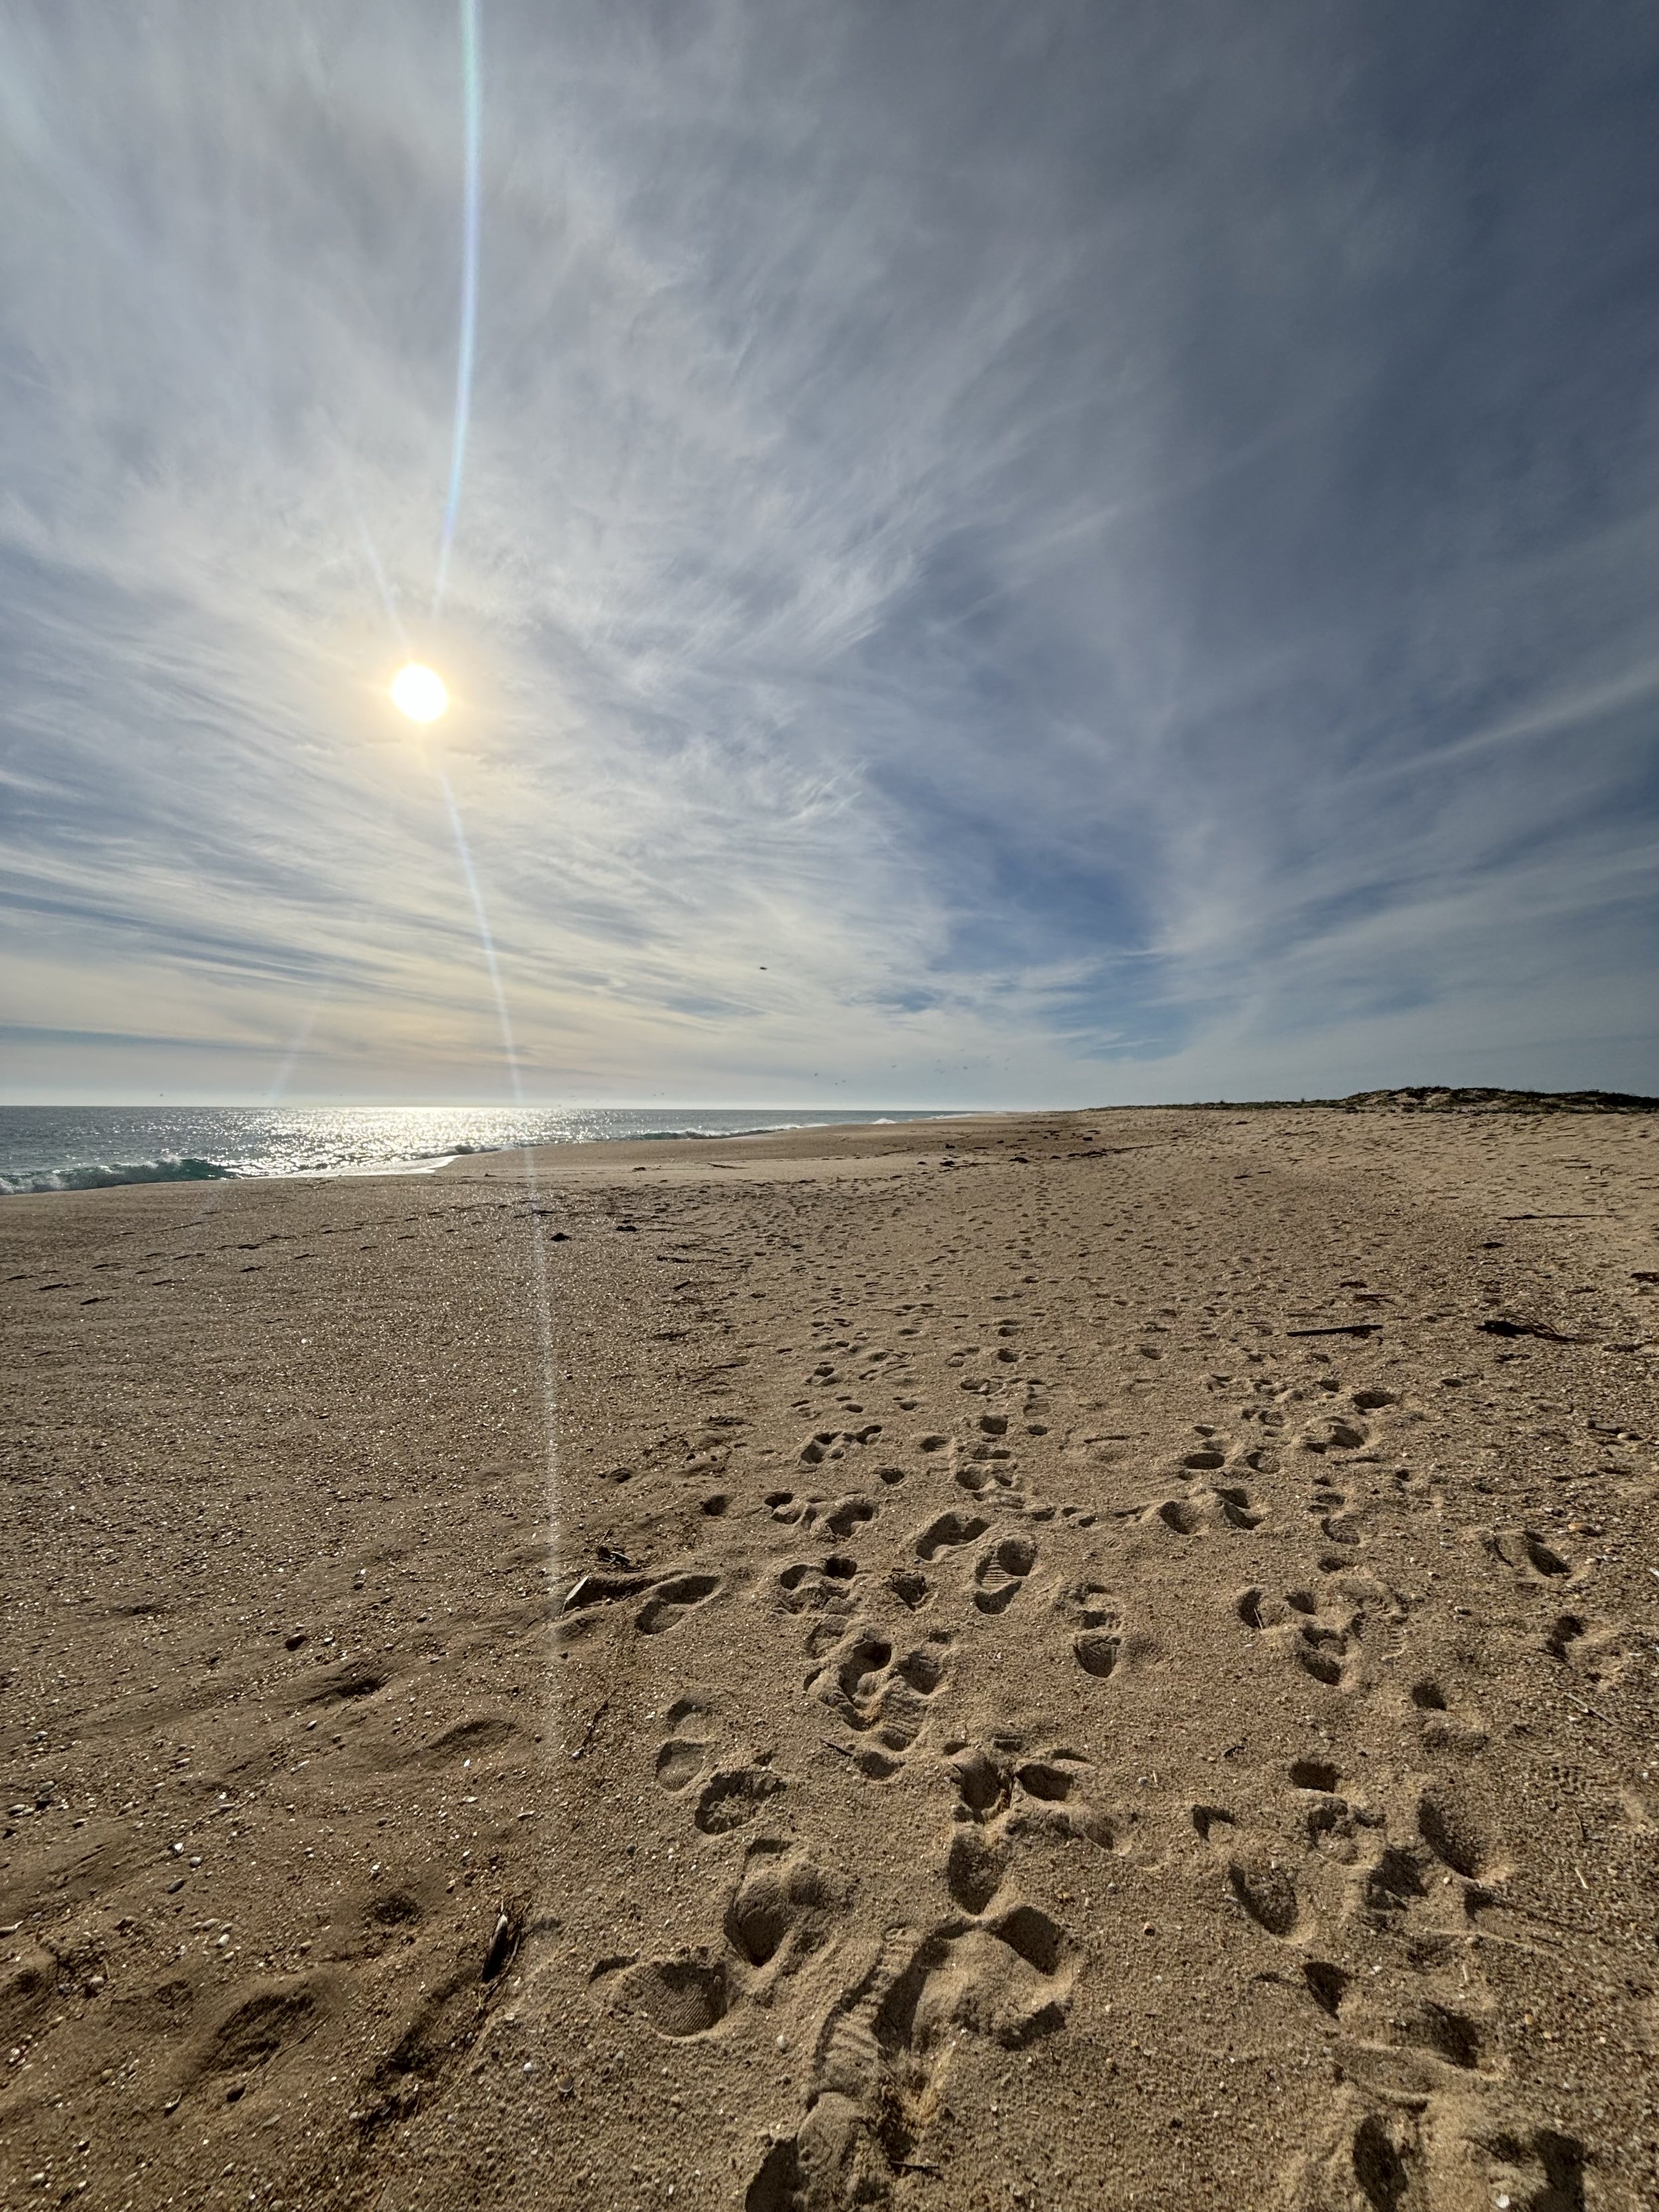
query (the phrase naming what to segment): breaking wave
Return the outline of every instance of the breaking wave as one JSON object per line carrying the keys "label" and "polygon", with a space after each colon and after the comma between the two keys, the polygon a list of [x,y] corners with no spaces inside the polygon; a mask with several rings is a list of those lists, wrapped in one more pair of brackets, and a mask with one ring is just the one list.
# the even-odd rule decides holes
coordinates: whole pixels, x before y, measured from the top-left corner
{"label": "breaking wave", "polygon": [[10,1176],[0,1175],[0,1193],[12,1194],[91,1189],[151,1182],[205,1182],[231,1179],[238,1171],[219,1163],[194,1155],[118,1164],[94,1163],[46,1169]]}

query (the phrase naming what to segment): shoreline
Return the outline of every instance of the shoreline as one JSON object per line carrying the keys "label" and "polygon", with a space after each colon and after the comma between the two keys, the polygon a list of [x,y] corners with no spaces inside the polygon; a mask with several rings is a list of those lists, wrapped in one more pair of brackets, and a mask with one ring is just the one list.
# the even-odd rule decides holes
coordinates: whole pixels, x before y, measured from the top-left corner
{"label": "shoreline", "polygon": [[118,1186],[6,1209],[5,1313],[20,1384],[0,1495],[6,1777],[0,1892],[0,2202],[74,2187],[90,2211],[205,2201],[210,2174],[271,2206],[623,2205],[926,2207],[1024,2197],[1097,2208],[1362,2206],[1372,2168],[1436,2205],[1560,2203],[1635,2212],[1659,2187],[1646,2074],[1659,2016],[1639,1967],[1659,1929],[1644,1865],[1659,1826],[1659,1138],[1641,1116],[1409,1115],[1176,1109],[991,1116],[538,1147],[532,1211],[518,1152],[460,1157],[434,1174]]}
{"label": "shoreline", "polygon": [[[790,1121],[726,1131],[678,1128],[605,1137],[578,1136],[401,1157],[378,1163],[254,1175],[203,1157],[171,1156],[106,1168],[100,1162],[75,1163],[64,1169],[27,1170],[31,1174],[107,1173],[110,1181],[0,1190],[0,1197],[58,1197],[98,1190],[173,1184],[318,1182],[432,1174],[466,1160],[534,1152],[557,1153],[570,1146],[731,1142],[797,1133],[1002,1120],[1083,1119],[1118,1115],[1177,1114],[1247,1115],[1294,1113],[1365,1114],[1398,1119],[1472,1115],[1530,1121],[1547,1115],[1659,1115],[1659,1101],[1634,1094],[1601,1092],[1540,1092],[1417,1086],[1330,1098],[1294,1101],[1189,1101],[1153,1105],[1051,1109],[961,1109],[921,1113],[901,1109],[890,1115],[823,1121]],[[173,1165],[205,1169],[204,1173],[162,1174],[146,1170]]]}
{"label": "shoreline", "polygon": [[810,1130],[914,1125],[915,1121],[974,1118],[965,1109],[962,1115],[907,1113],[823,1122],[789,1121],[728,1131],[675,1128],[612,1137],[574,1136],[518,1144],[466,1146],[428,1155],[400,1156],[370,1164],[350,1164],[270,1173],[247,1172],[233,1164],[196,1155],[168,1155],[132,1163],[73,1162],[64,1167],[22,1170],[28,1176],[95,1175],[105,1179],[89,1182],[44,1183],[15,1189],[0,1176],[0,1200],[14,1197],[57,1197],[94,1191],[161,1185],[209,1185],[225,1182],[300,1182],[431,1173],[461,1160],[534,1151],[556,1152],[568,1146],[626,1143],[728,1142],[748,1138]]}

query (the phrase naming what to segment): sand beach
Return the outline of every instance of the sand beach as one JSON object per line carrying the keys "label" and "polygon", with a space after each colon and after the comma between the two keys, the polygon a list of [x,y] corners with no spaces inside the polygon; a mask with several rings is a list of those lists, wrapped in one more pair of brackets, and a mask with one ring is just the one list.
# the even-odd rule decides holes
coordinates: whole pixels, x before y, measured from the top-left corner
{"label": "sand beach", "polygon": [[1646,1115],[1283,1109],[1012,1115],[715,1142],[563,1146],[465,1160],[428,1177],[156,1186],[8,1200],[1,1213],[9,1382],[0,1528],[0,2205],[318,2208],[1153,2208],[1305,2212],[1631,2212],[1659,2201],[1659,1119]]}

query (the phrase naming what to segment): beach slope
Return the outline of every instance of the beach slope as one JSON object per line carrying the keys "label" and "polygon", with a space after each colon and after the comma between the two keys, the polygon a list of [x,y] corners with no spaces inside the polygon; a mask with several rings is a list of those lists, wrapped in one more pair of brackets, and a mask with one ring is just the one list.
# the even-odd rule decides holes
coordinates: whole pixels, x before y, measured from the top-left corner
{"label": "beach slope", "polygon": [[1287,2212],[1627,2211],[1659,2200],[1655,2069],[1659,1744],[1659,1123],[1653,1116],[1273,1110],[1003,1116],[708,1143],[562,1147],[462,1163],[428,1178],[129,1188],[6,1202],[0,1906],[0,2204],[446,2207],[1285,2207]]}

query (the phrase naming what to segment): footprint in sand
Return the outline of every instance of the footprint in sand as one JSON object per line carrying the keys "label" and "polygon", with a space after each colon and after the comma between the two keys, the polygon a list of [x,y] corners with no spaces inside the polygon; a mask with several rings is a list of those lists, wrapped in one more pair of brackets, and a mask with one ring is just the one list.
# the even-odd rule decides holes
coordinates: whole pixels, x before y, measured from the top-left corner
{"label": "footprint in sand", "polygon": [[854,1765],[870,1779],[890,1779],[925,1727],[930,1702],[942,1687],[948,1658],[949,1638],[939,1633],[900,1652],[886,1635],[863,1624],[855,1626],[808,1676],[806,1684],[849,1729],[872,1739],[854,1753]]}
{"label": "footprint in sand", "polygon": [[773,1520],[805,1530],[820,1525],[834,1536],[845,1539],[857,1528],[875,1519],[879,1509],[873,1501],[858,1495],[845,1496],[826,1503],[820,1493],[801,1496],[783,1490],[769,1492],[763,1501]]}
{"label": "footprint in sand", "polygon": [[654,1768],[657,1781],[663,1789],[676,1794],[686,1788],[702,1772],[708,1747],[705,1744],[688,1739],[675,1738],[667,1741],[659,1749]]}
{"label": "footprint in sand", "polygon": [[1313,1490],[1308,1511],[1317,1525],[1321,1534],[1329,1543],[1356,1549],[1365,1540],[1365,1524],[1367,1516],[1364,1510],[1348,1511],[1346,1494],[1322,1479]]}
{"label": "footprint in sand", "polygon": [[1340,1777],[1340,1771],[1334,1762],[1318,1757],[1305,1757],[1291,1761],[1288,1769],[1288,1777],[1292,1789],[1329,1795],[1336,1791]]}
{"label": "footprint in sand", "polygon": [[[1425,1996],[1395,2008],[1376,2024],[1376,2047],[1400,2047],[1425,2053],[1445,2063],[1472,2073],[1480,2069],[1489,2028],[1483,2021],[1455,2002],[1443,2002]],[[1369,2024],[1362,2012],[1352,2026],[1364,2037]]]}
{"label": "footprint in sand", "polygon": [[1230,1527],[1243,1530],[1250,1530],[1260,1527],[1267,1518],[1266,1515],[1254,1505],[1248,1490],[1243,1486],[1213,1484],[1209,1486],[1220,1517]]}
{"label": "footprint in sand", "polygon": [[1001,1613],[1012,1602],[1032,1570],[1036,1558],[1036,1546],[1030,1538],[1016,1535],[1003,1538],[983,1553],[975,1567],[973,1601],[978,1611],[988,1614]]}
{"label": "footprint in sand", "polygon": [[975,1829],[959,1829],[952,1838],[946,1857],[945,1871],[946,1886],[952,1900],[964,1911],[976,1917],[985,1911],[1006,1877],[1012,1850],[1004,1838],[988,1836]]}
{"label": "footprint in sand", "polygon": [[860,1572],[856,1560],[847,1555],[831,1553],[820,1561],[797,1561],[784,1567],[776,1577],[781,1602],[790,1613],[805,1611],[848,1613],[857,1602],[851,1589]]}
{"label": "footprint in sand", "polygon": [[[1357,2094],[1348,2090],[1337,2100],[1337,2119],[1327,2137],[1329,2148],[1305,2161],[1291,2198],[1295,2212],[1413,2212],[1429,2203],[1423,2146],[1423,2105],[1387,2105],[1363,2112]],[[1341,1998],[1338,1992],[1324,2008],[1334,2015]]]}
{"label": "footprint in sand", "polygon": [[1037,1758],[1026,1757],[1018,1735],[999,1736],[993,1748],[958,1744],[950,1749],[947,1766],[959,1796],[952,1816],[958,1824],[989,1829],[997,1839],[1047,1832],[1079,1838],[1105,1850],[1118,1848],[1120,1824],[1087,1801],[1085,1792],[1091,1763],[1074,1750],[1060,1746]]}
{"label": "footprint in sand", "polygon": [[887,1577],[887,1587],[912,1611],[921,1609],[928,1601],[932,1592],[927,1577],[916,1569],[895,1568]]}
{"label": "footprint in sand", "polygon": [[[1471,2104],[1466,2094],[1378,2097],[1348,2087],[1334,2100],[1322,2147],[1304,2163],[1292,2186],[1289,2212],[1425,2212],[1437,2205],[1511,2206],[1518,2212],[1585,2212],[1586,2151],[1577,2139],[1554,2127],[1503,2122]],[[1449,2025],[1430,2018],[1414,2041],[1454,2065],[1468,2067],[1466,2023],[1449,2014]]]}
{"label": "footprint in sand", "polygon": [[1324,1686],[1354,1689],[1360,1682],[1364,1638],[1382,1625],[1385,1612],[1395,1620],[1403,1619],[1403,1608],[1396,1600],[1389,1606],[1379,1589],[1348,1579],[1316,1592],[1304,1587],[1289,1590],[1283,1598],[1271,1597],[1259,1585],[1245,1589],[1233,1602],[1238,1618],[1291,1657],[1304,1673]]}
{"label": "footprint in sand", "polygon": [[1220,1445],[1208,1442],[1184,1455],[1180,1463],[1183,1469],[1196,1473],[1221,1470],[1225,1462],[1225,1451]]}
{"label": "footprint in sand", "polygon": [[1288,1941],[1303,1930],[1305,1915],[1297,1887],[1282,1847],[1249,1834],[1231,1810],[1218,1804],[1200,1802],[1190,1807],[1190,1818],[1194,1834],[1223,1862],[1224,1893],[1258,1929],[1279,1940]]}
{"label": "footprint in sand", "polygon": [[1358,1893],[1357,1910],[1359,1917],[1373,1927],[1387,1930],[1416,1902],[1428,1895],[1425,1876],[1430,1861],[1424,1850],[1387,1842],[1365,1869]]}
{"label": "footprint in sand", "polygon": [[1418,1805],[1418,1829],[1425,1843],[1448,1869],[1470,1881],[1485,1883],[1503,1879],[1508,1869],[1484,1823],[1467,1796],[1454,1785],[1438,1785],[1423,1794]]}
{"label": "footprint in sand", "polygon": [[1437,1784],[1419,1796],[1413,1832],[1403,1840],[1384,1834],[1364,1856],[1353,1881],[1352,1915],[1376,1933],[1401,1933],[1408,1922],[1424,1918],[1428,1935],[1420,1930],[1411,1938],[1413,1965],[1429,1960],[1437,1945],[1443,1953],[1462,1956],[1464,1931],[1480,1913],[1501,1904],[1500,1887],[1510,1870],[1509,1862],[1468,1795],[1456,1784]]}
{"label": "footprint in sand", "polygon": [[720,1577],[709,1574],[690,1574],[674,1577],[659,1584],[635,1619],[635,1631],[643,1635],[658,1635],[677,1627],[692,1609],[704,1603],[720,1587]]}
{"label": "footprint in sand", "polygon": [[771,2143],[744,2197],[744,2212],[795,2212],[799,2207],[883,2203],[916,2163],[911,2156],[933,2115],[953,2051],[969,2035],[1016,2051],[1064,2027],[1082,1953],[1060,1925],[1033,1905],[1012,1904],[980,1917],[951,1918],[919,1940],[898,1931],[885,1941],[832,2005],[818,2033],[799,2130]]}
{"label": "footprint in sand", "polygon": [[985,1821],[997,1817],[1009,1804],[1012,1789],[1011,1771],[1005,1760],[994,1757],[982,1747],[969,1747],[959,1743],[947,1747],[949,1771],[957,1788],[959,1802],[954,1812],[956,1820]]}
{"label": "footprint in sand", "polygon": [[725,1932],[728,1943],[751,1968],[768,1967],[793,1939],[797,1948],[812,1948],[824,1911],[836,1901],[834,1890],[814,1861],[804,1850],[777,1840],[760,1839],[750,1846],[741,1876],[725,1915]]}
{"label": "footprint in sand", "polygon": [[1224,1807],[1199,1802],[1189,1808],[1189,1816],[1194,1832],[1202,1842],[1218,1844],[1224,1843],[1229,1832],[1236,1830],[1237,1823],[1236,1815]]}
{"label": "footprint in sand", "polygon": [[1303,1923],[1303,1908],[1296,1884],[1282,1858],[1265,1847],[1245,1848],[1228,1858],[1225,1874],[1227,1891],[1249,1919],[1267,1934],[1279,1940],[1289,1940],[1296,1935]]}
{"label": "footprint in sand", "polygon": [[1344,2002],[1354,1981],[1354,1974],[1332,1961],[1310,1959],[1304,1960],[1302,1970],[1304,1985],[1316,2004],[1333,2020],[1340,2019]]}
{"label": "footprint in sand", "polygon": [[856,1431],[826,1429],[815,1432],[801,1448],[799,1456],[801,1465],[815,1467],[828,1462],[839,1462],[861,1450],[882,1434],[882,1424],[872,1421]]}
{"label": "footprint in sand", "polygon": [[236,2001],[221,2016],[196,2051],[189,2067],[189,2079],[193,2081],[216,2075],[246,2075],[268,2065],[287,2048],[309,2033],[325,2008],[323,1989],[313,1980],[289,1980]]}
{"label": "footprint in sand", "polygon": [[1589,1684],[1616,1684],[1624,1672],[1628,1660],[1626,1632],[1615,1623],[1596,1623],[1576,1613],[1563,1613],[1552,1622],[1543,1639],[1545,1650]]}
{"label": "footprint in sand", "polygon": [[695,1953],[686,1956],[640,1962],[623,1972],[612,1999],[618,2010],[637,2014],[659,2033],[680,2040],[708,2033],[726,2015],[735,1995],[725,1960]]}
{"label": "footprint in sand", "polygon": [[1006,1415],[981,1415],[976,1433],[956,1446],[954,1476],[958,1485],[978,1497],[997,1488],[1017,1494],[1017,1466],[1012,1449],[1003,1441],[1007,1425]]}
{"label": "footprint in sand", "polygon": [[1072,1650],[1078,1666],[1086,1674],[1102,1680],[1115,1674],[1126,1656],[1125,1631],[1121,1609],[1113,1594],[1104,1586],[1086,1578],[1063,1593],[1059,1607],[1080,1632],[1074,1636]]}
{"label": "footprint in sand", "polygon": [[1490,1734],[1479,1715],[1455,1714],[1450,1709],[1445,1691],[1438,1681],[1429,1676],[1416,1680],[1410,1688],[1410,1699],[1419,1716],[1425,1748],[1449,1750],[1474,1753],[1486,1747]]}
{"label": "footprint in sand", "polygon": [[1200,1506],[1188,1495],[1166,1500],[1149,1510],[1143,1517],[1148,1522],[1157,1522],[1176,1534],[1182,1536],[1195,1534],[1201,1525],[1203,1516]]}
{"label": "footprint in sand", "polygon": [[665,1722],[671,1733],[658,1752],[654,1765],[656,1782],[666,1791],[676,1794],[686,1789],[703,1770],[710,1747],[709,1742],[699,1731],[710,1717],[710,1708],[699,1698],[687,1698],[678,1700],[668,1711]]}
{"label": "footprint in sand", "polygon": [[948,1510],[934,1518],[916,1537],[914,1547],[917,1558],[930,1562],[937,1559],[942,1553],[971,1544],[985,1533],[988,1524],[984,1518]]}
{"label": "footprint in sand", "polygon": [[756,1818],[768,1802],[784,1791],[784,1780],[762,1764],[718,1771],[700,1792],[694,1818],[697,1828],[705,1834],[723,1834],[744,1826]]}
{"label": "footprint in sand", "polygon": [[1486,1539],[1488,1548],[1528,1582],[1547,1585],[1578,1578],[1571,1561],[1543,1536],[1530,1528],[1503,1530]]}
{"label": "footprint in sand", "polygon": [[453,1724],[409,1755],[422,1765],[435,1766],[457,1765],[501,1749],[519,1735],[519,1729],[505,1716],[480,1716]]}
{"label": "footprint in sand", "polygon": [[[1261,1526],[1267,1516],[1255,1506],[1245,1485],[1198,1479],[1183,1492],[1148,1507],[1139,1516],[1146,1525],[1161,1526],[1181,1536],[1194,1535],[1207,1526],[1249,1531]],[[1212,1456],[1194,1454],[1191,1458]]]}
{"label": "footprint in sand", "polygon": [[1304,1794],[1302,1817],[1307,1841],[1321,1856],[1343,1865],[1354,1866],[1375,1847],[1375,1833],[1384,1827],[1383,1817],[1362,1803],[1352,1802],[1340,1790],[1340,1775],[1332,1762],[1318,1759],[1304,1759],[1291,1762],[1288,1773],[1292,1787]]}
{"label": "footprint in sand", "polygon": [[1073,1646],[1074,1658],[1083,1671],[1098,1679],[1109,1678],[1116,1669],[1122,1653],[1121,1639],[1116,1632],[1103,1630],[1088,1632],[1075,1638]]}
{"label": "footprint in sand", "polygon": [[922,1942],[877,2009],[877,2042],[890,2052],[923,2057],[951,2027],[962,2026],[1007,2049],[1019,2049],[1062,2027],[1081,1953],[1059,1923],[1032,1904],[1015,1904],[966,1926],[950,1921]]}
{"label": "footprint in sand", "polygon": [[723,1917],[722,1930],[729,1956],[708,1943],[688,1948],[669,1957],[639,1960],[629,1956],[602,1961],[592,1978],[614,1981],[609,2001],[617,2011],[635,2014],[662,2036],[680,2041],[702,2036],[717,2028],[747,1996],[766,1990],[775,1962],[817,1947],[824,1912],[844,1899],[805,1851],[785,1841],[763,1838],[750,1844]]}
{"label": "footprint in sand", "polygon": [[872,1501],[860,1496],[848,1496],[837,1500],[826,1510],[823,1516],[823,1526],[836,1537],[845,1540],[858,1528],[876,1518],[879,1508]]}
{"label": "footprint in sand", "polygon": [[1297,1440],[1302,1449],[1316,1455],[1334,1451],[1346,1452],[1361,1449],[1370,1440],[1370,1430],[1362,1421],[1340,1415],[1334,1415],[1311,1424],[1302,1431]]}

